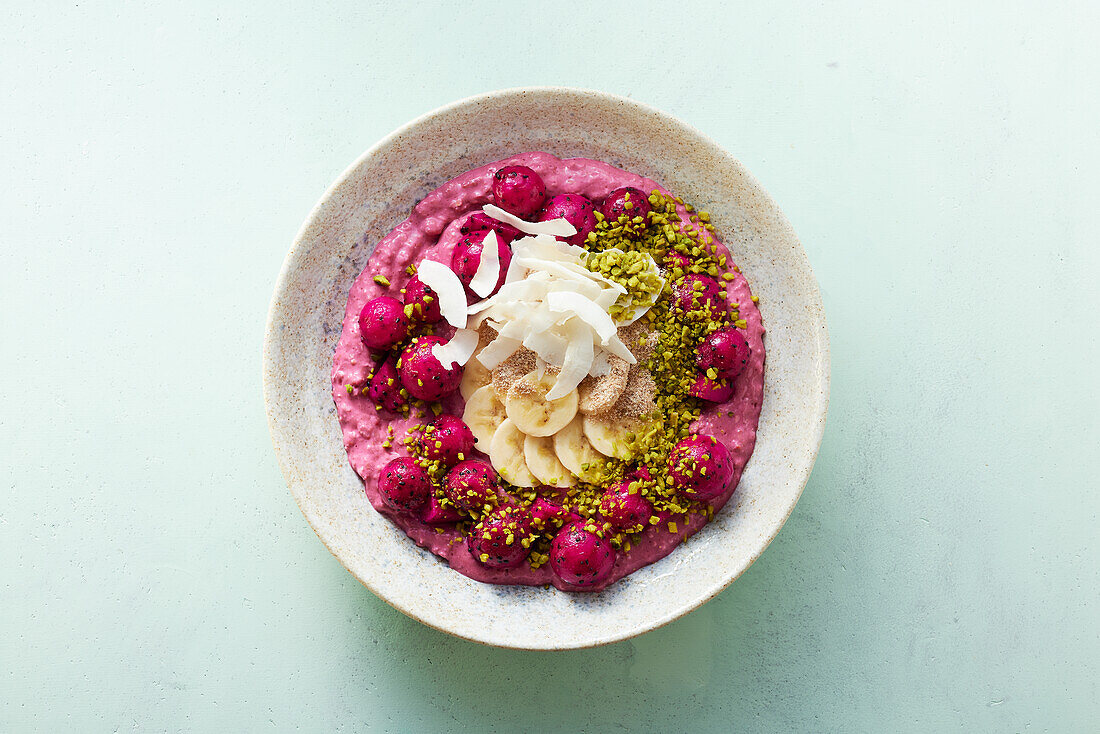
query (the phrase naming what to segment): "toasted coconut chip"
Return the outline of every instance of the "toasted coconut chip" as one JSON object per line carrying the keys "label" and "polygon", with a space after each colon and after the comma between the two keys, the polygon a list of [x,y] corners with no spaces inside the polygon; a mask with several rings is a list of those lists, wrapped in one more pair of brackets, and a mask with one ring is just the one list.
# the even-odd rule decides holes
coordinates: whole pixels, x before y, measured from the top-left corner
{"label": "toasted coconut chip", "polygon": [[485,214],[492,218],[511,225],[525,234],[533,235],[546,234],[544,235],[570,237],[577,233],[576,228],[565,219],[561,218],[544,222],[530,222],[522,219],[492,204],[485,204],[482,209]]}
{"label": "toasted coconut chip", "polygon": [[431,352],[439,361],[444,368],[449,369],[456,365],[465,365],[470,359],[478,345],[479,337],[477,331],[466,329],[458,329],[448,342],[441,344],[434,344],[431,348]]}
{"label": "toasted coconut chip", "polygon": [[476,294],[483,297],[489,296],[495,288],[500,272],[499,248],[501,243],[495,231],[489,230],[483,240],[481,254],[478,265],[470,284],[471,290]]}
{"label": "toasted coconut chip", "polygon": [[423,284],[436,291],[439,298],[439,305],[442,316],[448,323],[457,328],[465,328],[467,320],[466,296],[464,287],[456,274],[447,266],[433,260],[424,260],[417,266],[417,276]]}

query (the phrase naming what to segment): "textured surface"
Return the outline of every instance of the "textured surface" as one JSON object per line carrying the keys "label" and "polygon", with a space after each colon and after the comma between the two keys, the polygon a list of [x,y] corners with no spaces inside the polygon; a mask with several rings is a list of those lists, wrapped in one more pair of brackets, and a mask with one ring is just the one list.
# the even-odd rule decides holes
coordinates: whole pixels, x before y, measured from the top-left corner
{"label": "textured surface", "polygon": [[[305,14],[274,3],[247,13],[225,3],[175,6],[12,6],[1,25],[0,107],[0,329],[0,493],[0,731],[474,731],[683,730],[689,721],[701,731],[1089,731],[1099,716],[1097,415],[1095,378],[1100,178],[1097,18],[1095,3],[987,3],[731,5],[699,3],[704,18],[630,16],[615,33],[587,29],[587,10],[532,35],[529,6],[490,13],[494,38],[522,37],[530,52],[503,63],[456,64],[455,40],[487,25],[484,13],[355,4]],[[757,563],[716,599],[671,625],[625,643],[561,654],[490,649],[433,631],[379,601],[334,560],[302,518],[274,462],[258,384],[263,317],[288,245],[320,193],[361,150],[416,114],[470,93],[537,83],[588,86],[634,97],[687,120],[734,153],[784,207],[814,266],[828,311],[833,365],[829,425],[811,481],[783,530]]]}

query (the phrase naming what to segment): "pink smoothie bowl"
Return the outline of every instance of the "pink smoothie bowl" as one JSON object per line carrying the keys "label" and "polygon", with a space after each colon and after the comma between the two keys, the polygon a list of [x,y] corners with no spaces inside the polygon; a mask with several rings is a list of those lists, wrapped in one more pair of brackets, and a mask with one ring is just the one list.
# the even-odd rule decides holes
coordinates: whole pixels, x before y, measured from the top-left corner
{"label": "pink smoothie bowl", "polygon": [[[283,475],[305,518],[331,552],[367,588],[400,611],[432,627],[466,639],[501,647],[554,650],[602,645],[644,633],[688,613],[721,592],[758,558],[789,517],[810,475],[823,434],[829,395],[829,344],[821,295],[803,248],[782,211],[751,174],[712,139],[668,114],[628,99],[590,90],[546,87],[507,89],[461,100],[413,120],[370,148],[325,192],[297,235],[280,273],[269,312],[264,348],[263,387],[272,439]],[[546,151],[557,156],[593,158],[652,179],[710,213],[719,234],[756,293],[767,332],[764,394],[756,446],[732,499],[704,528],[670,555],[635,572],[598,593],[580,594],[539,587],[488,585],[463,576],[420,547],[369,505],[361,481],[348,464],[331,395],[330,370],[351,283],[366,266],[371,250],[426,193],[465,171],[524,151]]]}

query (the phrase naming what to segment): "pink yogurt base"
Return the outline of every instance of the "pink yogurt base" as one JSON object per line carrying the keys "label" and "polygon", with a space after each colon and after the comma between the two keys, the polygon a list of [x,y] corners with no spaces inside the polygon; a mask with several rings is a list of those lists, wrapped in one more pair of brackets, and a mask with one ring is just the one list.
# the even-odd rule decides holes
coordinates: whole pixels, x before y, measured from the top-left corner
{"label": "pink yogurt base", "polygon": [[[408,453],[400,440],[408,428],[422,421],[377,410],[368,397],[357,394],[366,384],[373,362],[360,338],[358,316],[366,301],[381,295],[400,297],[400,290],[408,279],[405,268],[426,258],[449,265],[453,248],[461,238],[458,229],[468,214],[492,202],[491,183],[493,172],[506,165],[519,164],[533,168],[545,181],[548,196],[579,192],[598,204],[614,189],[630,185],[648,193],[656,188],[667,194],[656,182],[594,160],[579,158],[561,160],[547,153],[536,152],[517,155],[467,172],[441,186],[415,205],[409,217],[377,244],[365,269],[351,287],[341,336],[335,351],[332,374],[333,396],[350,464],[364,482],[365,495],[374,509],[386,516],[420,546],[449,561],[453,569],[475,580],[494,584],[553,585],[565,591],[579,590],[558,580],[548,564],[533,570],[526,563],[515,569],[489,569],[481,565],[468,550],[464,537],[453,526],[431,527],[413,516],[395,513],[382,503],[376,481],[386,463]],[[733,493],[754,446],[763,393],[764,327],[744,276],[737,272],[727,288],[728,300],[739,303],[741,318],[748,322],[744,332],[752,351],[749,363],[735,382],[735,391],[727,402],[709,407],[692,428],[726,443],[732,454],[735,470],[728,490],[709,503],[717,513]],[[665,522],[635,535],[629,552],[619,552],[611,575],[603,585],[583,589],[596,591],[669,554],[674,548],[705,525],[705,518],[694,513],[671,534]],[[442,401],[445,413],[462,416],[464,401],[457,392]],[[442,321],[435,332],[448,339],[453,330]],[[381,446],[391,425],[395,439],[389,450]],[[384,288],[373,281],[375,274],[387,277],[392,286]],[[718,243],[731,268],[733,264],[725,245]],[[357,387],[355,396],[347,394],[347,384]],[[689,215],[681,208],[680,214],[686,222]],[[488,457],[475,450],[477,457],[488,461]]]}

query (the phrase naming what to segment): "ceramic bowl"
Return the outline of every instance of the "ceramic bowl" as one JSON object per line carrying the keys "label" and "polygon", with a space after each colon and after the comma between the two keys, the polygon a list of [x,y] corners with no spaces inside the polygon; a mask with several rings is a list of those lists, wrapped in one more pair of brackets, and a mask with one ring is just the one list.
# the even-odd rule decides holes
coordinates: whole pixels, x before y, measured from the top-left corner
{"label": "ceramic bowl", "polygon": [[[371,591],[409,616],[454,635],[492,645],[531,649],[568,649],[605,644],[643,633],[677,618],[717,595],[755,560],[786,522],[808,478],[823,434],[829,387],[828,337],[819,291],[802,247],[779,207],[736,159],[699,131],[654,108],[600,92],[563,88],[523,88],[495,92],[459,101],[412,121],[373,146],[336,181],[309,216],[286,258],[271,304],[264,348],[264,393],[275,451],[288,485],[308,522],[339,561]],[[416,545],[371,507],[345,455],[330,390],[330,369],[350,286],[379,240],[405,217],[420,198],[457,174],[515,153],[543,150],[563,158],[583,155],[652,178],[711,214],[718,231],[758,295],[767,335],[765,390],[757,444],[735,495],[716,518],[680,549],[598,593],[564,593],[552,588],[484,585],[450,570],[446,563]]]}

